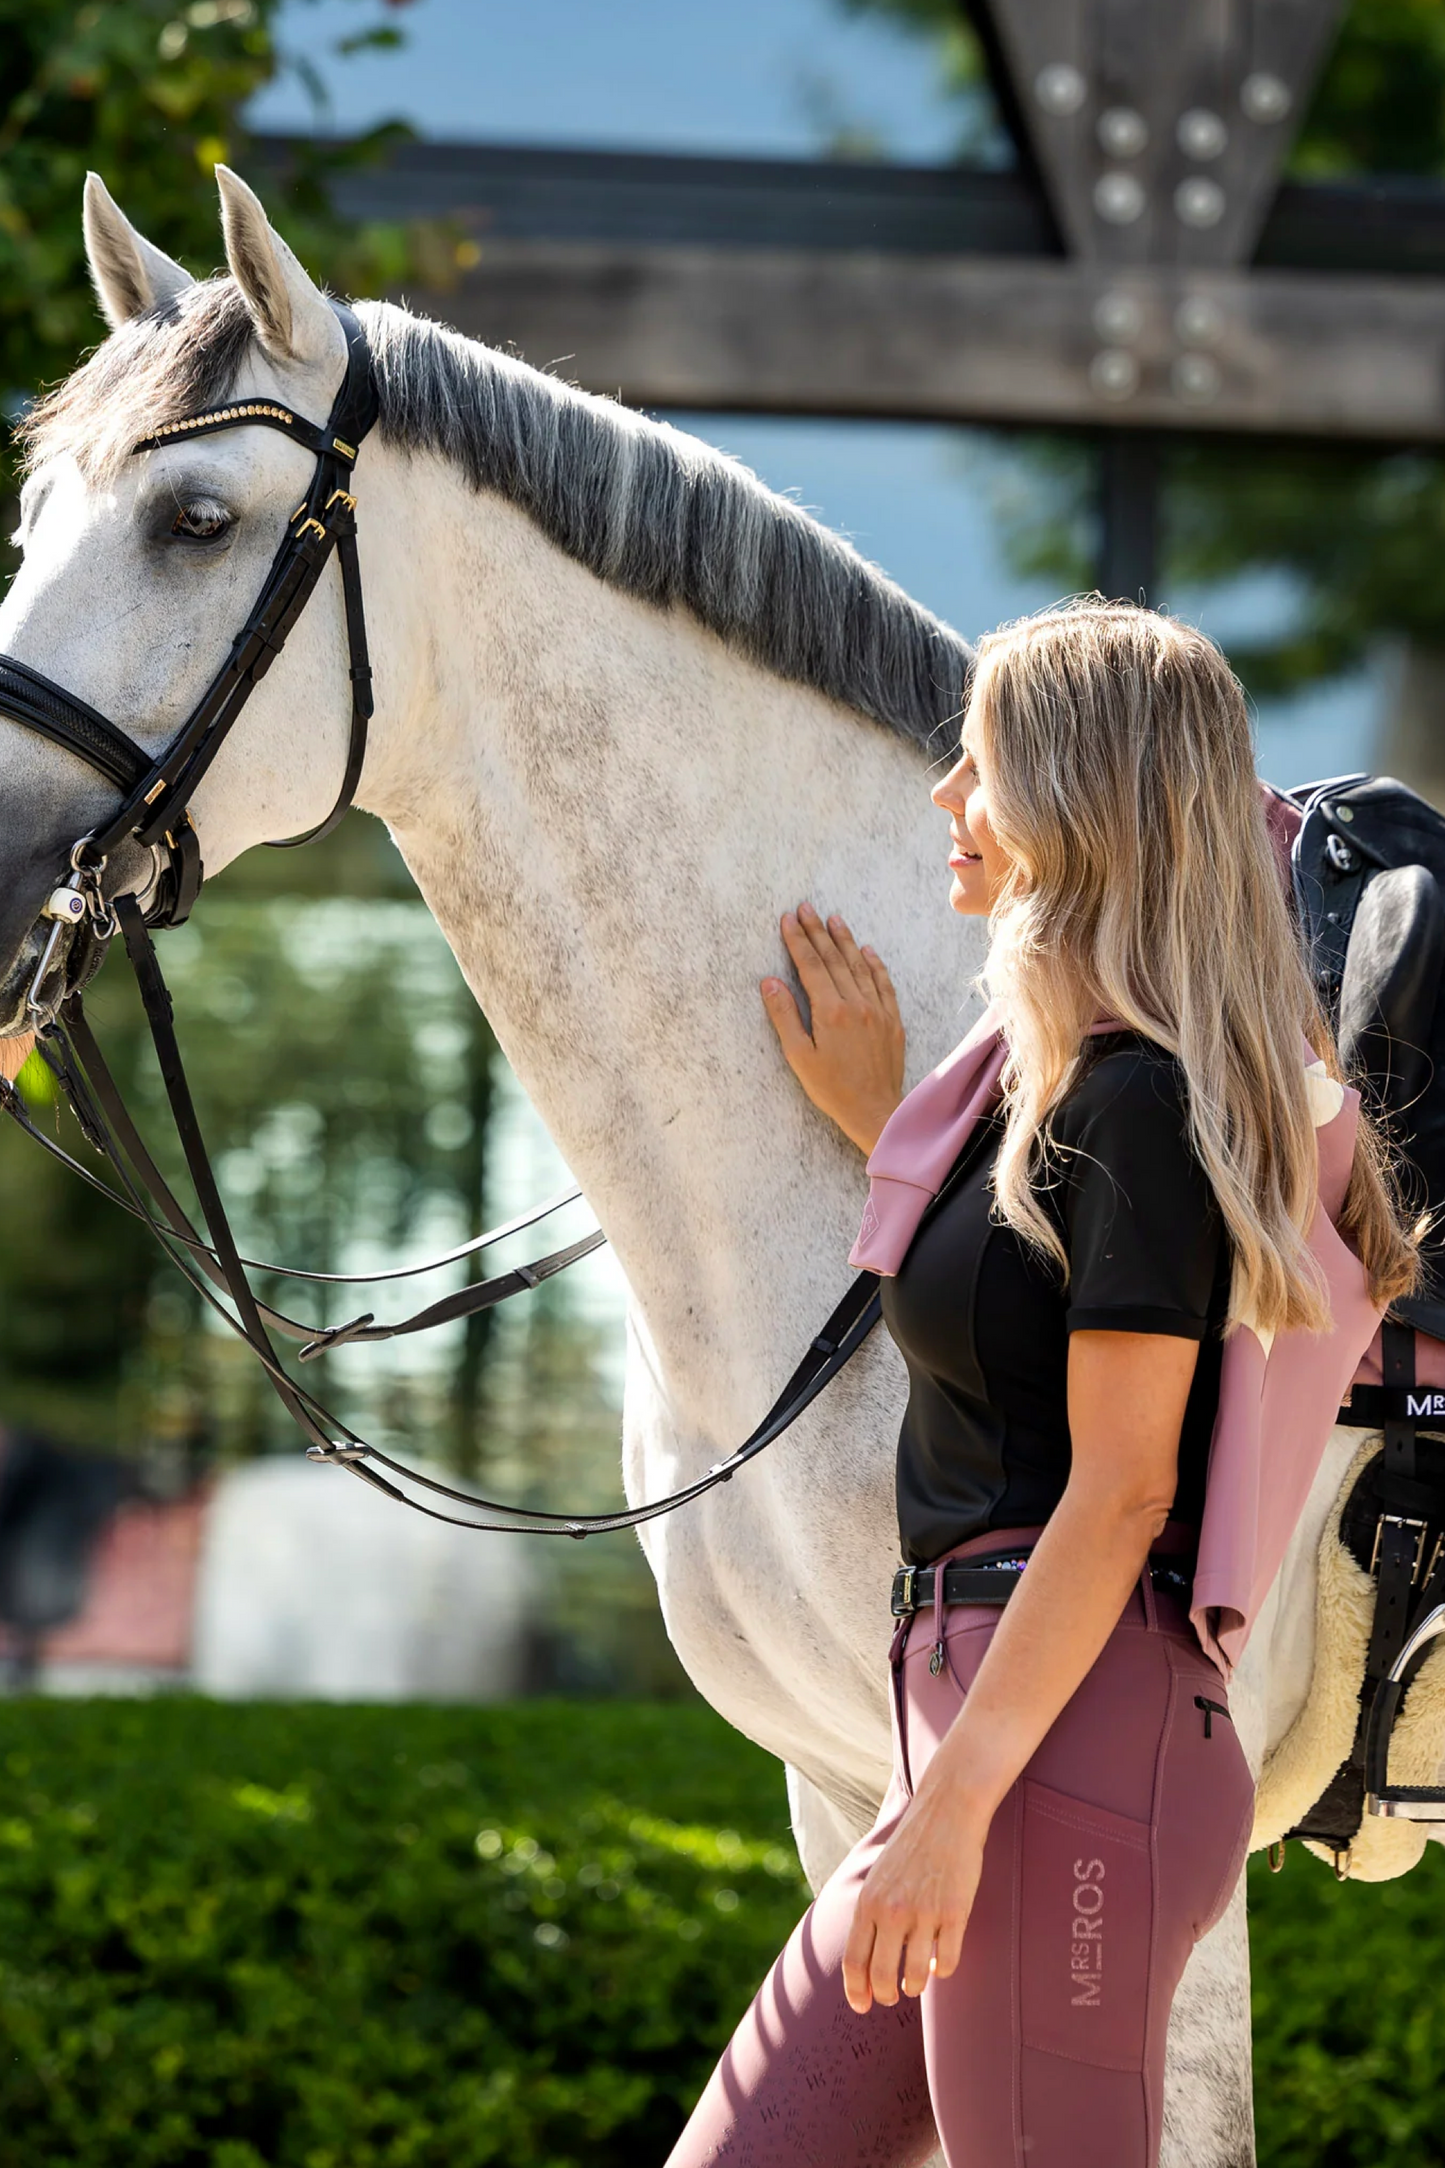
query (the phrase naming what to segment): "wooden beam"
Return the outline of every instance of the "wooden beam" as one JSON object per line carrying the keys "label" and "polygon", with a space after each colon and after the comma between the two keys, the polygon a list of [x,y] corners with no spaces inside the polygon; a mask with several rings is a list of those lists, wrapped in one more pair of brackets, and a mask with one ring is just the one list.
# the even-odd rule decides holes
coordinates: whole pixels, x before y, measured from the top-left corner
{"label": "wooden beam", "polygon": [[1245,261],[1253,249],[1316,72],[1335,34],[1345,0],[1049,0],[985,0],[1000,51],[1060,228],[1074,256],[1118,264],[1151,262],[1222,268]]}
{"label": "wooden beam", "polygon": [[907,257],[881,254],[496,242],[452,291],[411,294],[412,305],[582,384],[637,405],[1041,424],[1276,432],[1405,442],[1445,440],[1445,283],[1403,279],[1110,268],[1032,259]]}
{"label": "wooden beam", "polygon": [[[910,255],[1059,255],[1050,213],[1026,173],[969,168],[708,157],[415,141],[400,142],[381,161],[339,169],[327,183],[338,215],[351,221],[438,222],[466,241],[582,241],[617,244],[872,251]],[[1445,276],[1445,187],[1435,180],[1374,176],[1355,181],[1282,185],[1269,212],[1255,261],[1279,268]],[[262,137],[248,154],[247,169],[284,199],[298,148],[285,138]]]}

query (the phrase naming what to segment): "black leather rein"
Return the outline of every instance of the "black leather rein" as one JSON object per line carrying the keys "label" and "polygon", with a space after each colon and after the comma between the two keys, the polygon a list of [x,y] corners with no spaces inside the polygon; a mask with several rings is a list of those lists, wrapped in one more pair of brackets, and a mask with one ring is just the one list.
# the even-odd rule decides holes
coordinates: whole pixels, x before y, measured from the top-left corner
{"label": "black leather rein", "polygon": [[[880,1315],[874,1275],[857,1276],[766,1416],[741,1446],[692,1484],[651,1503],[608,1515],[563,1514],[518,1507],[451,1488],[397,1462],[356,1435],[281,1366],[270,1334],[301,1341],[302,1362],[350,1342],[390,1339],[475,1314],[539,1284],[594,1251],[605,1239],[599,1229],[543,1257],[463,1288],[390,1325],[367,1313],[319,1331],[258,1300],[247,1271],[338,1285],[407,1278],[456,1262],[576,1200],[576,1190],[427,1263],[372,1275],[321,1275],[243,1259],[237,1249],[191,1099],[151,930],[184,922],[205,876],[189,803],[249,698],[278,655],[335,550],[341,577],[349,653],[352,721],[344,774],[333,808],[316,827],[271,847],[292,848],[328,835],[353,803],[365,758],[372,694],[358,558],[352,468],[379,409],[373,369],[362,326],[349,308],[332,302],[347,341],[347,369],[324,429],[273,400],[237,401],[170,425],[132,447],[138,454],[186,439],[252,425],[276,429],[314,453],[315,465],[307,494],[290,519],[256,603],[223,663],[164,752],[154,759],[106,717],[23,662],[0,654],[0,713],[87,761],[122,797],[114,816],[72,846],[69,879],[51,893],[42,915],[50,924],[29,992],[39,1048],[91,1146],[109,1161],[120,1187],[103,1182],[35,1126],[17,1089],[0,1078],[0,1105],[33,1140],[144,1223],[203,1300],[250,1347],[316,1460],[341,1466],[414,1511],[475,1530],[573,1535],[635,1527],[704,1494],[781,1436],[862,1345]],[[197,1229],[168,1186],[126,1108],[73,989],[49,1016],[44,991],[67,929],[103,947],[119,932],[133,970],[205,1232]],[[128,839],[150,848],[156,870],[143,907],[133,894],[107,899],[103,883],[110,854]],[[468,1511],[465,1518],[406,1495],[379,1468]]]}

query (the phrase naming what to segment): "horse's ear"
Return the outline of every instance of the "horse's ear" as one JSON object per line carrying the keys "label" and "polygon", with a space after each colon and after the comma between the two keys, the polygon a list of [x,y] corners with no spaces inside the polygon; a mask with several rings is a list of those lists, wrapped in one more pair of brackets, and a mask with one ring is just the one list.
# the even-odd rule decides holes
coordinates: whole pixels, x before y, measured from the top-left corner
{"label": "horse's ear", "polygon": [[345,337],[334,313],[286,243],[272,227],[256,194],[225,165],[216,165],[215,174],[220,194],[223,234],[228,263],[242,293],[263,350],[278,363],[320,368],[345,362]]}
{"label": "horse's ear", "polygon": [[194,281],[180,265],[145,239],[122,214],[97,173],[87,174],[83,200],[83,227],[89,270],[102,311],[113,329],[149,309],[170,302]]}

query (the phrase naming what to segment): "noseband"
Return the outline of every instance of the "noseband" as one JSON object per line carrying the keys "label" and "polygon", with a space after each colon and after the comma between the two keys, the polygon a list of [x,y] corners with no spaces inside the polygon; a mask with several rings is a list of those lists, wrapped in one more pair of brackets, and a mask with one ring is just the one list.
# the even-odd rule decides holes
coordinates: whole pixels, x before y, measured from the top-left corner
{"label": "noseband", "polygon": [[[764,1419],[741,1446],[690,1486],[648,1504],[611,1515],[560,1514],[516,1507],[451,1488],[402,1465],[356,1435],[281,1366],[271,1334],[298,1341],[301,1362],[350,1342],[387,1340],[476,1314],[561,1272],[604,1243],[600,1229],[551,1254],[463,1288],[402,1320],[379,1325],[371,1312],[319,1331],[258,1300],[247,1276],[253,1270],[330,1286],[416,1277],[474,1255],[576,1200],[576,1189],[423,1265],[364,1275],[323,1275],[240,1257],[202,1137],[174,1032],[172,1004],[150,934],[186,920],[205,876],[189,803],[253,692],[276,659],[335,549],[341,576],[349,652],[351,723],[345,769],[336,801],[320,824],[270,847],[295,848],[329,835],[353,803],[363,766],[373,705],[357,547],[352,469],[380,410],[373,366],[363,329],[351,309],[332,301],[348,345],[345,377],[321,429],[274,401],[234,402],[170,424],[133,446],[134,454],[244,426],[276,429],[314,454],[313,478],[229,654],[166,749],[155,759],[97,710],[21,661],[0,654],[0,714],[79,756],[121,794],[117,811],[70,848],[69,877],[53,890],[41,914],[49,926],[28,996],[39,1048],[91,1146],[109,1160],[121,1189],[103,1182],[34,1125],[16,1088],[0,1077],[0,1106],[43,1148],[146,1225],[193,1288],[255,1354],[315,1459],[345,1468],[401,1504],[454,1525],[484,1530],[574,1536],[637,1526],[711,1490],[780,1436],[861,1346],[879,1317],[876,1277],[857,1276]],[[118,932],[133,969],[205,1231],[201,1233],[173,1195],[124,1105],[74,989],[47,1018],[42,990],[66,931],[88,935],[101,953]],[[105,896],[108,858],[127,839],[150,849],[155,869],[143,907],[134,895]],[[379,1466],[468,1511],[466,1518],[421,1503],[379,1473]]]}

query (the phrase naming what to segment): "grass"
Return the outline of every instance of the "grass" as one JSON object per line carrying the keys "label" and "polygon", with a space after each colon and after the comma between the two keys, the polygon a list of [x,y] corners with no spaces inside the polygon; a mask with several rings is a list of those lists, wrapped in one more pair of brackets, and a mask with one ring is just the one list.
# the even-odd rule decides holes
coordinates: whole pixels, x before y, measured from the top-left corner
{"label": "grass", "polygon": [[[602,2168],[660,2163],[728,2031],[806,1899],[788,1835],[781,1771],[699,1704],[533,1703],[484,1710],[214,1704],[182,1700],[0,1704],[0,2168]],[[1444,2161],[1445,1863],[1435,1847],[1418,1871],[1390,1886],[1343,1887],[1296,1847],[1282,1877],[1253,1866],[1257,2107],[1263,2168],[1413,2168]]]}

